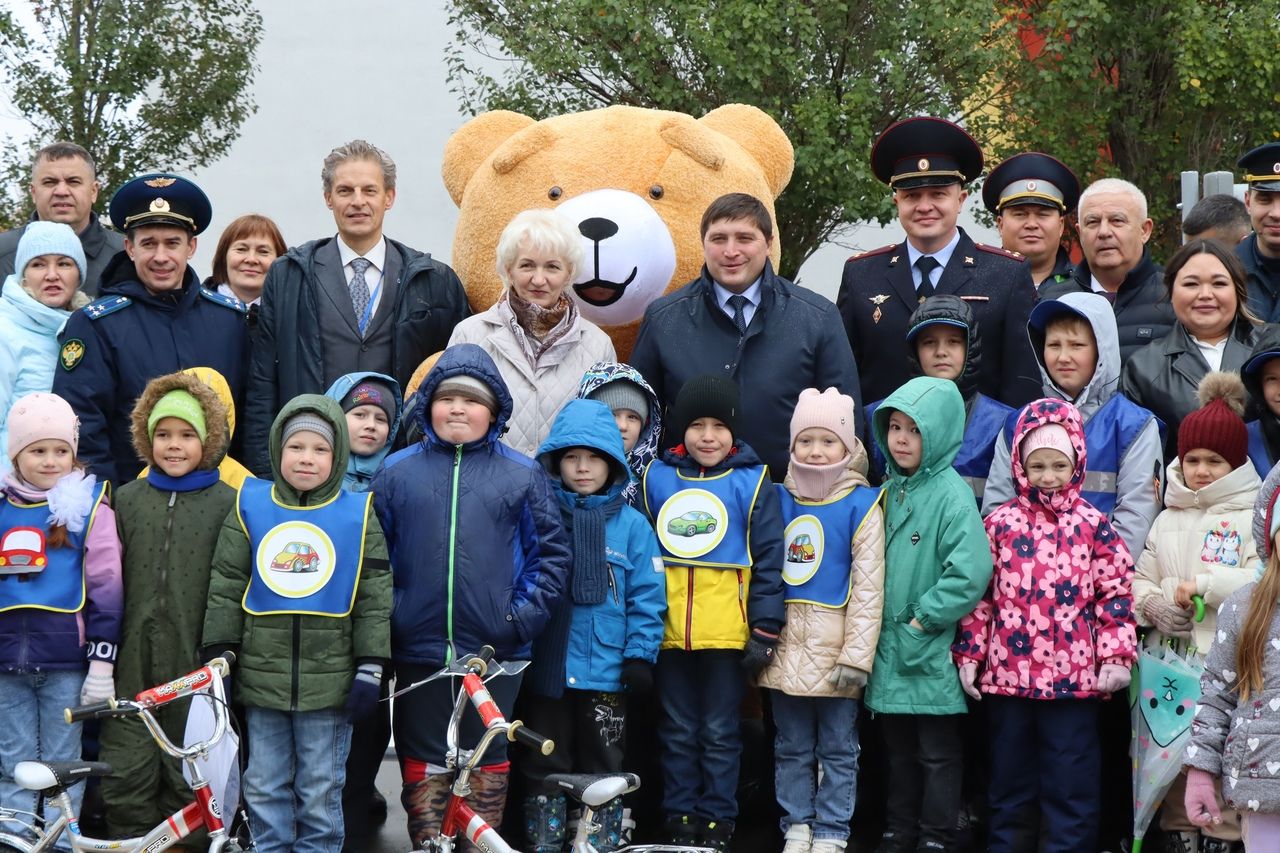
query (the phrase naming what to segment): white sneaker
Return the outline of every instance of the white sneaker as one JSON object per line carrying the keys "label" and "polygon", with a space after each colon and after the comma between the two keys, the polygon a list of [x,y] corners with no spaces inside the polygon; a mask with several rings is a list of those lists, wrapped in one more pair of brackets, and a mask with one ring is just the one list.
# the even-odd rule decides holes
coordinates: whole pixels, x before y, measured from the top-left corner
{"label": "white sneaker", "polygon": [[811,853],[811,828],[807,825],[793,825],[787,831],[784,836],[785,843],[782,853]]}
{"label": "white sneaker", "polygon": [[812,842],[810,849],[810,853],[845,853],[847,842],[843,840],[833,839],[817,839]]}

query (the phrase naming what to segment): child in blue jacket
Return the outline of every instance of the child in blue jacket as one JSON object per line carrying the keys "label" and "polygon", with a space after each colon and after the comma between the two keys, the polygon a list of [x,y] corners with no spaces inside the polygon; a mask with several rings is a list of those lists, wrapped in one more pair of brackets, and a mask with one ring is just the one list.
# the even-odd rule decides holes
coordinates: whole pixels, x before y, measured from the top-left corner
{"label": "child in blue jacket", "polygon": [[[615,773],[622,770],[627,692],[641,693],[649,689],[663,631],[666,603],[665,578],[657,539],[645,516],[624,501],[624,489],[631,481],[624,444],[610,408],[601,401],[577,399],[564,405],[537,457],[550,474],[574,557],[563,597],[534,649],[534,661],[524,678],[522,720],[557,743],[550,757],[528,749],[519,764],[528,784],[525,811],[530,849],[540,853],[558,853],[564,847],[566,800],[561,790],[544,782],[548,773]],[[594,847],[604,853],[621,844],[622,802],[617,798],[597,811],[602,828]]]}

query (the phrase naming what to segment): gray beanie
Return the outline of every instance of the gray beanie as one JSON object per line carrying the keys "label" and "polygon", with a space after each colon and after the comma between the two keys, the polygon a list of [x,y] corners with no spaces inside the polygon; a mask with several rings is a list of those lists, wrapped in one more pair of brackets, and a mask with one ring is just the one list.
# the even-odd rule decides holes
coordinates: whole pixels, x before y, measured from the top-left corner
{"label": "gray beanie", "polygon": [[587,394],[587,398],[604,403],[614,413],[621,409],[629,410],[640,416],[645,426],[648,422],[650,413],[649,400],[643,389],[637,384],[627,379],[619,379],[603,384]]}
{"label": "gray beanie", "polygon": [[497,399],[492,389],[482,381],[471,376],[459,373],[441,380],[434,390],[432,399],[447,394],[456,394],[479,402],[487,407],[494,416],[498,414]]}
{"label": "gray beanie", "polygon": [[63,223],[37,220],[27,225],[18,243],[14,259],[14,271],[20,283],[24,276],[26,267],[34,258],[46,255],[60,255],[72,258],[77,264],[80,274],[80,286],[84,286],[87,275],[87,265],[83,247],[78,236],[71,227]]}
{"label": "gray beanie", "polygon": [[317,434],[326,440],[331,447],[335,447],[335,432],[333,426],[315,412],[305,411],[292,417],[286,421],[282,433],[282,443],[287,441],[295,433],[302,431],[307,431]]}

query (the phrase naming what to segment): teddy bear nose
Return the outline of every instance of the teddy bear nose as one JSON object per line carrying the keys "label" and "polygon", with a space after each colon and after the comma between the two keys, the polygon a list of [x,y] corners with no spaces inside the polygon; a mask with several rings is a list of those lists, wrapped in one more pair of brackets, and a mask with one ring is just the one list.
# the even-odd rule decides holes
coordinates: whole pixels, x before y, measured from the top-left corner
{"label": "teddy bear nose", "polygon": [[599,242],[615,235],[619,230],[617,224],[607,218],[593,217],[581,221],[578,226],[580,233],[585,237],[595,242]]}

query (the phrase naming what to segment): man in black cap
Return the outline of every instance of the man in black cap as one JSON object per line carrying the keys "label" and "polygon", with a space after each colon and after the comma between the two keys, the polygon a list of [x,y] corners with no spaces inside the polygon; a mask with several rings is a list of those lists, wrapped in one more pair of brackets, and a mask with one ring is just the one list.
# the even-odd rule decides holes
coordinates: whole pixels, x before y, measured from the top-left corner
{"label": "man in black cap", "polygon": [[108,208],[112,221],[125,232],[125,248],[110,261],[102,275],[101,298],[71,315],[60,337],[61,348],[52,390],[70,403],[81,422],[79,455],[97,476],[119,485],[136,477],[142,468],[131,443],[131,410],[149,379],[191,367],[208,366],[225,376],[235,400],[240,400],[246,368],[245,306],[238,300],[203,289],[188,263],[196,248],[196,236],[208,226],[212,209],[203,191],[189,180],[172,174],[154,173],[131,179],[115,193]]}
{"label": "man in black cap", "polygon": [[1268,143],[1253,149],[1238,159],[1237,166],[1244,170],[1246,183],[1245,204],[1249,214],[1254,233],[1238,244],[1236,250],[1247,271],[1248,302],[1250,310],[1265,323],[1280,322],[1280,143]]}
{"label": "man in black cap", "polygon": [[1063,243],[1067,215],[1074,211],[1080,192],[1080,184],[1073,172],[1056,158],[1039,152],[1027,152],[1009,157],[990,172],[984,182],[982,193],[983,204],[994,214],[1004,249],[1026,257],[1030,263],[1033,281],[1037,287],[1046,282],[1060,282],[1071,278],[1074,267]]}
{"label": "man in black cap", "polygon": [[907,241],[853,256],[846,262],[837,302],[857,362],[864,400],[881,400],[910,378],[906,334],[910,315],[925,298],[936,293],[954,294],[969,303],[982,331],[984,350],[988,355],[978,380],[979,391],[1012,406],[1020,406],[1040,395],[1039,372],[1026,331],[1026,322],[1036,295],[1028,263],[1019,256],[999,248],[974,243],[956,223],[967,194],[962,185],[981,173],[983,158],[977,143],[958,126],[938,118],[920,117],[896,123],[880,134],[871,153],[872,172],[890,186]]}

